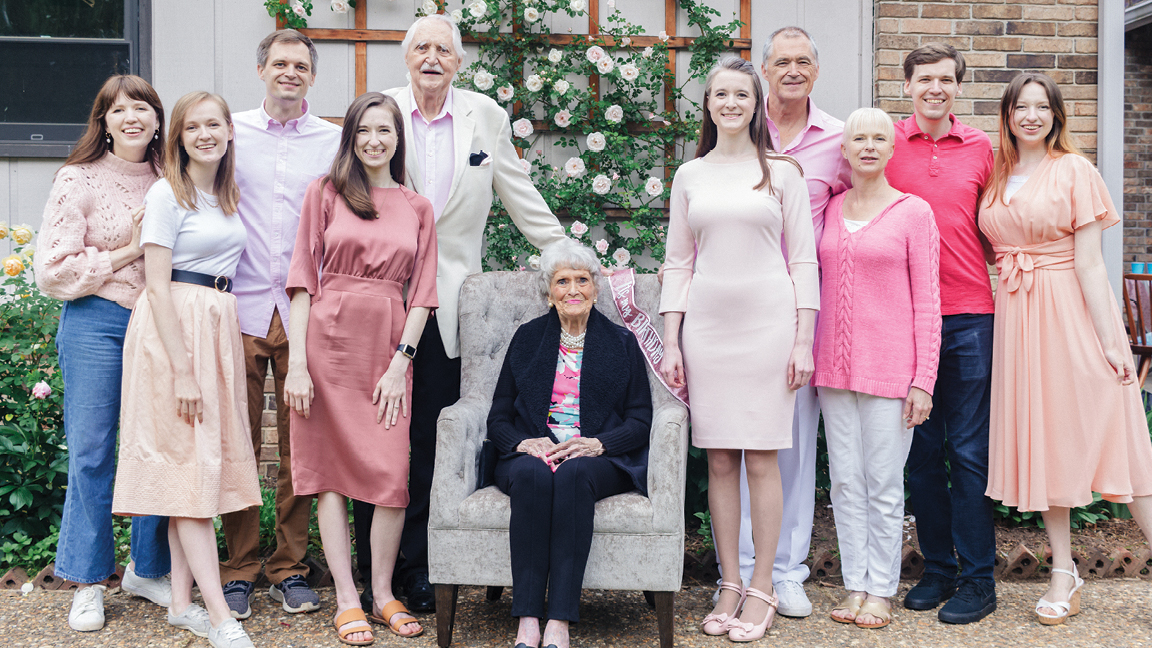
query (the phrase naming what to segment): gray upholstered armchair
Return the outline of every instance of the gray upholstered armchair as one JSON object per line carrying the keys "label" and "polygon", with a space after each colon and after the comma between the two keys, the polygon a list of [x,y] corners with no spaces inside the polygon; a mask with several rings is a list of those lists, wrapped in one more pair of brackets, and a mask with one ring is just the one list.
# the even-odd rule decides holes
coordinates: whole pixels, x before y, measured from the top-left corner
{"label": "gray upholstered armchair", "polygon": [[[430,581],[436,584],[438,644],[446,648],[451,641],[458,587],[462,584],[488,586],[488,599],[498,598],[502,587],[512,585],[508,528],[510,517],[509,498],[493,486],[477,490],[478,453],[486,434],[486,420],[508,342],[519,325],[546,312],[532,272],[493,272],[471,276],[462,287],[460,302],[460,334],[462,365],[461,400],[441,413],[438,423],[435,471],[431,493],[428,552]],[[648,473],[648,498],[634,491],[601,500],[596,506],[594,534],[583,586],[594,589],[642,590],[656,609],[661,647],[671,648],[674,593],[680,589],[683,569],[685,472],[688,437],[687,409],[664,388],[650,370],[653,410]],[[663,330],[662,318],[657,314],[660,289],[654,274],[636,276],[635,303],[652,316],[658,332]],[[601,282],[598,309],[616,323],[622,323],[613,304],[607,282]]]}

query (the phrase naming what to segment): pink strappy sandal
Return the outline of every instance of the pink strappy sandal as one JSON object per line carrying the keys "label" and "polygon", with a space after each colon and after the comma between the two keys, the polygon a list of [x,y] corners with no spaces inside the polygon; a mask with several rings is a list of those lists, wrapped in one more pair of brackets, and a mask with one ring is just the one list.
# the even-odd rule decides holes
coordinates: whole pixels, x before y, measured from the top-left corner
{"label": "pink strappy sandal", "polygon": [[734,642],[748,642],[757,640],[763,637],[768,628],[772,625],[778,605],[778,598],[774,595],[769,595],[757,589],[750,587],[746,591],[746,596],[751,596],[765,601],[769,606],[764,619],[758,624],[742,622],[738,619],[733,619],[729,624],[728,639]]}
{"label": "pink strappy sandal", "polygon": [[719,636],[728,634],[732,622],[736,621],[746,597],[746,592],[740,584],[726,582],[722,582],[719,589],[731,591],[738,593],[740,597],[735,609],[731,614],[725,613],[716,614],[712,613],[706,616],[702,622],[702,630],[705,634],[713,636]]}

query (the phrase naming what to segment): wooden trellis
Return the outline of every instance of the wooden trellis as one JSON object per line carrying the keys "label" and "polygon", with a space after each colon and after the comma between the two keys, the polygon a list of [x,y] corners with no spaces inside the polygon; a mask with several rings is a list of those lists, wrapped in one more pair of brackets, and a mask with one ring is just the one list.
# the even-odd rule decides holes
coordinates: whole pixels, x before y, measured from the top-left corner
{"label": "wooden trellis", "polygon": [[[355,86],[357,96],[367,92],[367,43],[372,42],[402,42],[406,32],[402,30],[367,29],[367,3],[371,0],[359,0],[354,10],[354,29],[331,29],[307,28],[300,30],[314,41],[333,42],[351,42],[355,44]],[[669,104],[675,82],[677,50],[685,49],[694,41],[693,37],[676,36],[678,8],[677,0],[665,0],[665,31],[669,37],[665,44],[669,48],[667,68],[671,74],[670,79],[665,85],[665,106]],[[592,40],[599,38],[599,0],[591,0],[588,4],[588,36],[551,34],[546,38],[551,45],[567,45],[575,43],[584,43],[591,45]],[[740,37],[729,41],[730,49],[737,51],[744,60],[751,60],[751,0],[740,0]],[[643,35],[630,36],[633,45],[642,47],[654,45],[660,40],[657,36]],[[594,74],[589,77],[589,88],[599,98],[599,76]],[[466,36],[463,41],[474,43],[484,42],[484,38]],[[522,29],[520,21],[513,21],[512,31],[514,35]],[[615,38],[603,37],[607,47],[616,47]],[[537,129],[548,129],[547,123],[536,123]],[[277,18],[277,28],[283,28],[283,22]]]}

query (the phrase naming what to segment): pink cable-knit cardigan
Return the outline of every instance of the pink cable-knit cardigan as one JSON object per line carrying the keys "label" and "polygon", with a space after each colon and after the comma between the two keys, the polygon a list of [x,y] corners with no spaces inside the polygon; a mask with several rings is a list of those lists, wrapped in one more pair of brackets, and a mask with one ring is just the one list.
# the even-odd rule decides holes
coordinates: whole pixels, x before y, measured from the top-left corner
{"label": "pink cable-knit cardigan", "polygon": [[818,252],[822,276],[821,308],[815,344],[816,368],[811,383],[816,386],[850,390],[888,398],[905,398],[913,386],[932,394],[936,379],[941,341],[941,315],[939,277],[939,235],[930,206],[919,197],[905,193],[859,231],[850,234],[843,224],[844,193],[834,197],[827,206],[824,235]]}
{"label": "pink cable-knit cardigan", "polygon": [[149,162],[131,163],[109,153],[95,162],[65,166],[58,171],[45,209],[34,264],[36,280],[41,291],[55,299],[70,300],[94,294],[131,310],[145,286],[143,256],[113,272],[109,252],[131,242],[131,211],[142,204],[148,190],[158,178]]}

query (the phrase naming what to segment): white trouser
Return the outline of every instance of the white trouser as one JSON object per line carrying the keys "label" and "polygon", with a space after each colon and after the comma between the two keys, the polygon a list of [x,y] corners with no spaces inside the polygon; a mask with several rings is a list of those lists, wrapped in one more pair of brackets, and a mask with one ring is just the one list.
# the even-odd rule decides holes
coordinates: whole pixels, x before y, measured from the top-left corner
{"label": "white trouser", "polygon": [[903,418],[904,399],[879,397],[858,392],[821,387],[819,395],[829,455],[832,502],[841,557],[841,569],[846,589],[884,597],[894,596],[899,583],[904,505],[904,467],[915,431],[906,428]]}
{"label": "white trouser", "polygon": [[[810,570],[803,562],[808,558],[812,532],[814,508],[816,458],[816,442],[820,410],[815,388],[808,386],[797,389],[792,430],[792,448],[778,451],[778,461],[782,484],[783,504],[781,532],[774,562],[773,581],[791,580],[802,583],[809,576]],[[740,570],[743,581],[749,584],[754,569],[755,559],[746,468],[742,461],[740,481],[741,513],[740,548]]]}

